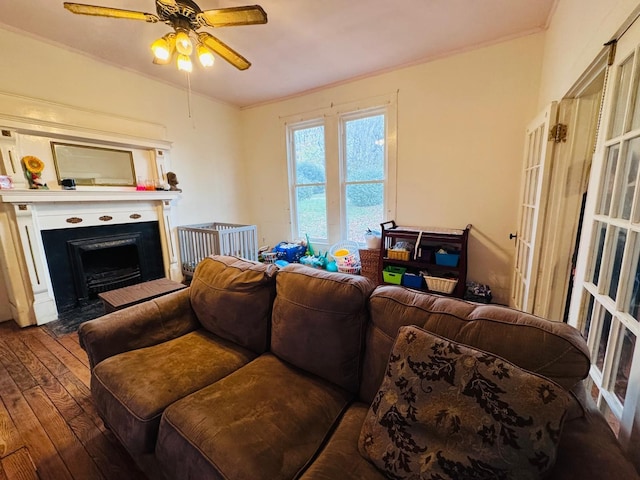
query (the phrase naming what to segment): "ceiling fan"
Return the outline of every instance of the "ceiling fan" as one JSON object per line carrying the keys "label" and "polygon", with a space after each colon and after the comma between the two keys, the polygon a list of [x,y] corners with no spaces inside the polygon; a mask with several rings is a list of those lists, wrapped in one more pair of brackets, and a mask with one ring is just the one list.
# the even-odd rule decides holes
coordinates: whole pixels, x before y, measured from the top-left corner
{"label": "ceiling fan", "polygon": [[206,32],[198,32],[201,27],[220,27],[250,25],[267,23],[267,13],[258,5],[253,5],[206,10],[202,10],[193,0],[156,0],[156,14],[114,8],[83,4],[64,2],[64,8],[75,14],[109,17],[145,21],[151,23],[163,22],[172,27],[174,31],[167,34],[153,43],[151,47],[155,57],[154,64],[168,64],[176,53],[178,69],[189,72],[193,71],[190,57],[193,51],[192,35],[196,40],[196,52],[201,64],[207,68],[214,64],[214,52],[240,70],[245,70],[252,65],[249,61],[217,38]]}

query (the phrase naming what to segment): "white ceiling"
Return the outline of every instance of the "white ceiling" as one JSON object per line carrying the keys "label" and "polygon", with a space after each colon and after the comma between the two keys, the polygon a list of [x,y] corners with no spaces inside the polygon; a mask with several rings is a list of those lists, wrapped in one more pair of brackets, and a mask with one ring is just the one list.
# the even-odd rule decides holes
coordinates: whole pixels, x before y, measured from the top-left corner
{"label": "white ceiling", "polygon": [[[194,63],[194,71],[191,75],[191,89],[210,97],[242,107],[282,98],[405,65],[413,64],[544,29],[558,0],[213,0],[195,0],[203,10],[259,3],[268,14],[268,24],[260,25],[206,29],[253,63],[247,71],[240,71],[219,58],[211,70],[205,71]],[[63,0],[0,0],[0,24],[117,66],[186,88],[185,74],[177,71],[174,65],[159,66],[152,64],[151,43],[171,29],[163,23],[153,24],[139,21],[75,15],[62,8]],[[73,0],[82,3],[155,13],[155,0]]]}

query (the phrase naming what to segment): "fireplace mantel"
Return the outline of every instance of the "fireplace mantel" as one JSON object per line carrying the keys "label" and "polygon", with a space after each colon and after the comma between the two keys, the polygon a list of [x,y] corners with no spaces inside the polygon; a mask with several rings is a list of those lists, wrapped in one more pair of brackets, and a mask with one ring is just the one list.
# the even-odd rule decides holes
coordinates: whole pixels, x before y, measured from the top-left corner
{"label": "fireplace mantel", "polygon": [[0,190],[0,266],[5,268],[11,313],[15,321],[21,326],[45,323],[57,319],[58,313],[48,265],[42,239],[42,231],[56,229],[155,221],[159,223],[165,274],[169,278],[180,279],[176,245],[172,235],[171,204],[181,196],[179,191],[91,190],[42,190],[17,189],[13,190]]}
{"label": "fireplace mantel", "polygon": [[83,190],[39,190],[31,189],[29,190],[0,190],[0,202],[17,204],[26,203],[44,203],[67,202],[106,202],[153,201],[161,200],[164,201],[171,201],[179,197],[179,191],[121,191],[111,190],[107,191]]}

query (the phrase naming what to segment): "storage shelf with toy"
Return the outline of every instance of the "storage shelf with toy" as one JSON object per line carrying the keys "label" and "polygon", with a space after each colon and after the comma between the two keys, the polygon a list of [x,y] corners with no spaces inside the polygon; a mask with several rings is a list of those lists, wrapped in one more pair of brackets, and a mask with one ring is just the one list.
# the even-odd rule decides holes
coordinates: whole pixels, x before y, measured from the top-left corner
{"label": "storage shelf with toy", "polygon": [[[411,227],[399,226],[392,220],[381,224],[382,230],[379,269],[379,282],[384,283],[394,283],[421,290],[463,298],[465,294],[467,267],[467,247],[470,224],[461,229],[434,227]],[[385,273],[396,268],[404,268],[400,279]]]}

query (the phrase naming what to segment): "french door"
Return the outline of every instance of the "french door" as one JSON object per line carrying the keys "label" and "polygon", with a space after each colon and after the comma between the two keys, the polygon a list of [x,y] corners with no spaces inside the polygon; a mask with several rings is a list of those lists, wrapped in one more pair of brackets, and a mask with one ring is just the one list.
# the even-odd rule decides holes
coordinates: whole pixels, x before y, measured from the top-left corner
{"label": "french door", "polygon": [[[624,446],[628,447],[631,439],[637,437],[640,423],[640,345],[637,341],[640,330],[640,192],[638,175],[640,162],[640,24],[636,24],[627,31],[618,43],[615,62],[610,68],[609,77],[610,81],[602,109],[603,122],[592,164],[592,172],[585,208],[584,226],[580,244],[569,321],[580,330],[587,340],[592,358],[589,383],[591,394]],[[640,452],[630,452],[635,461],[639,464]]]}
{"label": "french door", "polygon": [[539,261],[540,243],[543,231],[542,222],[544,218],[549,181],[550,163],[552,158],[554,142],[549,141],[549,131],[557,116],[557,104],[554,102],[531,122],[527,130],[522,178],[518,230],[516,236],[516,258],[512,280],[511,297],[511,303],[514,308],[528,312],[532,312],[536,290],[537,272]]}

